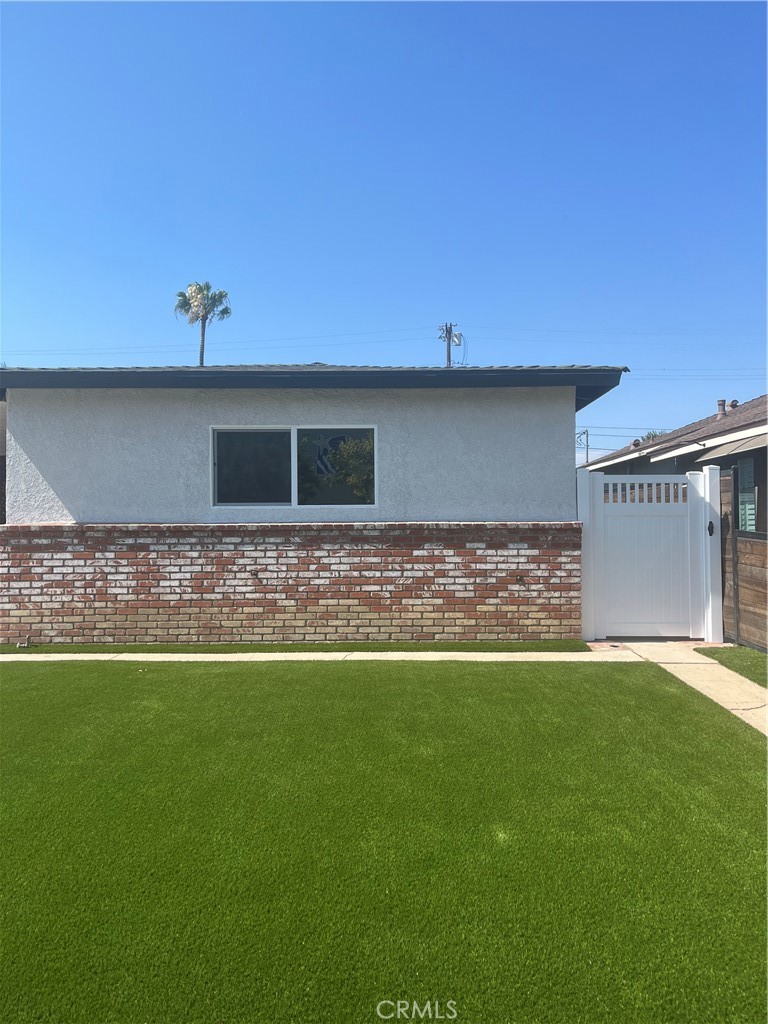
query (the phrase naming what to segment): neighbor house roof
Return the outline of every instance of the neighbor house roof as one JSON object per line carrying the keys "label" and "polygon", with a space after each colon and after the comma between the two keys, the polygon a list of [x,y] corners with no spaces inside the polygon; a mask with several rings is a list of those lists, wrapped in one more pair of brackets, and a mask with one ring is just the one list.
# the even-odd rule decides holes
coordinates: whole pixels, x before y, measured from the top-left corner
{"label": "neighbor house roof", "polygon": [[723,404],[724,408],[713,415],[664,434],[644,443],[636,441],[625,447],[586,463],[587,468],[596,469],[645,457],[655,462],[706,449],[710,458],[720,457],[717,453],[723,447],[733,445],[731,452],[750,444],[753,438],[759,438],[764,435],[768,415],[768,396],[764,395],[741,404]]}
{"label": "neighbor house roof", "polygon": [[0,368],[0,389],[21,388],[137,388],[172,389],[354,388],[358,389],[469,388],[507,387],[511,388],[574,387],[576,391],[576,411],[580,410],[616,386],[627,367],[570,365],[554,366],[422,367],[338,366],[319,363],[295,365],[249,365],[190,367],[63,368]]}

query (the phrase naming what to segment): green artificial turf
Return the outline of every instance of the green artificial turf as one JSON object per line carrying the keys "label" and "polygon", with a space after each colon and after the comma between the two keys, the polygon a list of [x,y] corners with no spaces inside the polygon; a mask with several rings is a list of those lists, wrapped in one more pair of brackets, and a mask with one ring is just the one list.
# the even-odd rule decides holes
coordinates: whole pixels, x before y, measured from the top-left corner
{"label": "green artificial turf", "polygon": [[548,641],[427,641],[280,643],[118,644],[70,644],[56,643],[19,648],[14,644],[0,644],[0,653],[195,653],[288,652],[427,651],[541,652],[581,652],[591,649],[584,641],[573,639]]}
{"label": "green artificial turf", "polygon": [[741,646],[729,648],[715,648],[707,647],[694,649],[699,653],[717,661],[724,666],[753,681],[764,687],[768,687],[768,655],[746,647]]}
{"label": "green artificial turf", "polygon": [[761,734],[653,665],[292,663],[246,664],[101,663],[3,665],[3,966],[0,1019],[18,1024],[376,1024],[381,1000],[436,1004],[445,1019],[453,1000],[459,1024],[762,1024],[765,1019],[765,742]]}

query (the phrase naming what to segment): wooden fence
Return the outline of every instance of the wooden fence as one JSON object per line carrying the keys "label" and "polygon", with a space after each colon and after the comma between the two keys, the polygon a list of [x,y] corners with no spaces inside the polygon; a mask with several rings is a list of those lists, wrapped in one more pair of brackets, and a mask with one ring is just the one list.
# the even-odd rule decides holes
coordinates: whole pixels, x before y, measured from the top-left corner
{"label": "wooden fence", "polygon": [[765,650],[768,633],[768,615],[767,611],[768,593],[768,534],[738,530],[738,508],[736,496],[738,485],[737,470],[721,473],[721,524],[724,636],[726,641]]}

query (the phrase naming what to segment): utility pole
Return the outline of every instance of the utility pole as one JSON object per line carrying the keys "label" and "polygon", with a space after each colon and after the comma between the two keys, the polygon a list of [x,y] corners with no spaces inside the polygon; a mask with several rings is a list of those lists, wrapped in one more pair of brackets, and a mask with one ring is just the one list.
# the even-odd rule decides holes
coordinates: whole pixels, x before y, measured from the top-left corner
{"label": "utility pole", "polygon": [[446,322],[439,327],[441,341],[444,340],[446,345],[446,367],[450,368],[452,364],[451,359],[451,348],[453,340],[453,328],[458,325]]}
{"label": "utility pole", "polygon": [[589,430],[585,428],[576,434],[576,444],[580,447],[585,447],[585,463],[589,461]]}

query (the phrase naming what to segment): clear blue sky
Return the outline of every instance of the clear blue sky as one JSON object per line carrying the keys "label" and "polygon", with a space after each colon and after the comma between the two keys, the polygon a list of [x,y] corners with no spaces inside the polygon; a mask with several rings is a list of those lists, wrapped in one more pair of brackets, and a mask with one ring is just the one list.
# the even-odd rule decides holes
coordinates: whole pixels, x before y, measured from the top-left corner
{"label": "clear blue sky", "polygon": [[12,366],[194,364],[198,330],[172,317],[175,293],[195,279],[229,290],[234,316],[208,332],[207,363],[309,362],[438,365],[443,358],[436,325],[450,318],[466,333],[470,364],[611,363],[632,368],[619,389],[580,414],[595,447],[616,448],[649,427],[672,428],[715,411],[717,397],[747,399],[765,391],[765,5],[730,3],[215,3],[5,3],[2,10],[2,221],[3,361]]}

